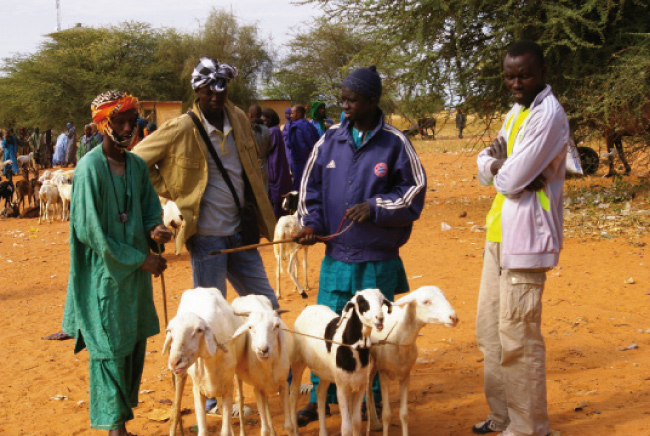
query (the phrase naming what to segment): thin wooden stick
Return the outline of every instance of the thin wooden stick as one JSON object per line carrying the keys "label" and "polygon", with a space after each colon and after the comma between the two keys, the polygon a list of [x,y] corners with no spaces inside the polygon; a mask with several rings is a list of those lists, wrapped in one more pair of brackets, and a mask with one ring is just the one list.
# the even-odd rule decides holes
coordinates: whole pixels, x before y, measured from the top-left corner
{"label": "thin wooden stick", "polygon": [[[164,273],[162,271],[160,275],[161,279],[162,293],[163,298],[164,318],[164,327],[166,330],[168,323],[167,299],[166,296],[166,289],[164,277]],[[162,258],[162,248],[160,244],[158,244],[158,253],[160,258]]]}
{"label": "thin wooden stick", "polygon": [[277,241],[248,245],[239,247],[214,251],[209,252],[209,255],[214,255],[230,253],[255,249],[259,247],[272,245],[284,243],[294,243],[297,241],[293,238],[288,238],[290,239],[285,239]]}

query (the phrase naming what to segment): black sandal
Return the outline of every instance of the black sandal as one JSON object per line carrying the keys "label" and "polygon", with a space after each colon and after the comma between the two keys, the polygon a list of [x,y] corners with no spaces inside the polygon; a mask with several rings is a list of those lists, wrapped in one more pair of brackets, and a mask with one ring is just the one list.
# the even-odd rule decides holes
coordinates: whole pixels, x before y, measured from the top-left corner
{"label": "black sandal", "polygon": [[[297,421],[298,427],[303,427],[307,425],[311,422],[318,420],[318,414],[317,407],[316,403],[309,403],[303,409],[297,412]],[[326,416],[330,416],[330,411],[328,403],[326,406]]]}
{"label": "black sandal", "polygon": [[[368,420],[367,407],[365,400],[362,404],[361,410],[362,416],[362,421],[366,421]],[[382,403],[375,403],[375,407],[377,416],[377,418],[381,420],[382,416]]]}

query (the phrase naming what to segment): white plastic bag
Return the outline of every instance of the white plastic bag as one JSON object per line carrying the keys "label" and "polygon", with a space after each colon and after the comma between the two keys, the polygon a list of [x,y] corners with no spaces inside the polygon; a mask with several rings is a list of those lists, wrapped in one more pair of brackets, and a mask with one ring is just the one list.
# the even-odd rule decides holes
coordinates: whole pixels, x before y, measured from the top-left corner
{"label": "white plastic bag", "polygon": [[572,139],[570,139],[566,157],[566,173],[574,175],[584,175],[583,171],[580,158],[577,147]]}

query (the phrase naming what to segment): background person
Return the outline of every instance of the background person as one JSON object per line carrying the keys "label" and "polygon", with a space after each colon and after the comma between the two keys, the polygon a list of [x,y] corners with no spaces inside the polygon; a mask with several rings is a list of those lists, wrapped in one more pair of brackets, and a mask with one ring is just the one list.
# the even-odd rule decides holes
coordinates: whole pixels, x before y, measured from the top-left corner
{"label": "background person", "polygon": [[67,166],[75,166],[77,159],[77,138],[76,129],[71,122],[66,124],[67,130],[66,134],[67,138],[67,147],[65,157],[65,162]]}
{"label": "background person", "polygon": [[3,162],[7,160],[11,160],[11,165],[5,166],[3,170],[6,176],[11,171],[13,175],[17,175],[19,170],[18,168],[17,157],[18,143],[11,127],[4,136],[2,143],[4,154]]}
{"label": "background person", "polygon": [[84,128],[84,135],[80,138],[79,143],[77,150],[77,162],[83,157],[90,151],[99,144],[97,137],[92,135],[92,128],[90,124],[86,124]]}
{"label": "background person", "polygon": [[248,113],[253,134],[258,150],[258,156],[260,160],[260,166],[265,188],[268,192],[268,176],[267,159],[271,145],[271,135],[268,128],[261,119],[262,113],[261,106],[254,104],[249,107]]}
{"label": "background person", "polygon": [[461,108],[458,108],[457,111],[455,118],[457,128],[459,133],[458,132],[458,137],[462,139],[463,137],[462,132],[466,125],[466,115],[463,113]]}
{"label": "background person", "polygon": [[272,108],[266,108],[262,110],[261,119],[268,128],[270,133],[271,143],[267,160],[268,176],[268,184],[269,198],[271,202],[276,219],[289,213],[282,208],[283,196],[291,191],[292,185],[291,176],[288,162],[286,158],[284,142],[279,126],[279,116]]}
{"label": "background person", "polygon": [[311,118],[310,123],[317,129],[319,136],[323,136],[324,134],[334,123],[331,119],[327,117],[325,103],[320,101],[316,101],[311,103],[310,108],[311,114]]}
{"label": "background person", "polygon": [[320,137],[316,129],[305,117],[305,108],[299,104],[291,108],[291,122],[287,136],[286,143],[291,155],[291,170],[293,178],[293,182],[292,186],[295,191],[299,191],[302,177],[305,166],[314,146]]}

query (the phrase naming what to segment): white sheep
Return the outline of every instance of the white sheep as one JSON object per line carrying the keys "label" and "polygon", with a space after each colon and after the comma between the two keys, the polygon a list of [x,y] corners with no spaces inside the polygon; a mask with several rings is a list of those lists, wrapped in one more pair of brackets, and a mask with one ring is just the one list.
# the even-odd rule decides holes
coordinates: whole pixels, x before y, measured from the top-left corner
{"label": "white sheep", "polygon": [[69,220],[70,210],[71,197],[72,193],[72,185],[66,182],[62,182],[57,185],[60,200],[61,204],[61,221]]}
{"label": "white sheep", "polygon": [[53,176],[53,171],[52,171],[48,169],[43,172],[39,178],[39,181],[44,182],[48,180],[51,180]]}
{"label": "white sheep", "polygon": [[294,325],[294,344],[290,358],[293,379],[291,387],[291,415],[297,428],[296,406],[303,371],[307,365],[320,379],[317,391],[320,436],[327,436],[327,429],[325,425],[325,404],[327,389],[332,381],[337,384],[337,396],[341,418],[341,436],[360,435],[361,425],[361,407],[367,384],[370,353],[370,334],[373,328],[382,331],[384,320],[384,305],[390,312],[391,304],[378,289],[368,289],[359,292],[347,303],[340,316],[328,307],[320,305],[308,306],[299,316]]}
{"label": "white sheep", "polygon": [[0,162],[0,174],[2,174],[5,166],[13,164],[12,163],[11,158],[7,160],[2,162]]}
{"label": "white sheep", "polygon": [[[276,260],[276,297],[281,299],[281,280],[282,266],[283,262],[288,262],[286,269],[295,286],[295,290],[298,291],[303,298],[307,298],[306,290],[309,290],[308,277],[307,270],[308,246],[292,242],[274,245],[274,252]],[[277,222],[274,234],[274,241],[290,239],[293,235],[298,233],[301,229],[297,214],[280,217]],[[303,251],[302,267],[304,272],[305,288],[300,285],[297,275],[298,252]]]}
{"label": "white sheep", "polygon": [[[58,204],[59,196],[58,188],[48,180],[44,182],[39,191],[39,204],[40,202],[39,225],[41,222],[43,217],[51,223],[54,215],[55,215]],[[54,209],[50,215],[50,208],[53,207]]]}
{"label": "white sheep", "polygon": [[250,295],[243,297],[238,297],[231,303],[235,313],[247,317],[246,321],[235,334],[245,333],[247,337],[244,355],[236,370],[239,379],[253,386],[261,422],[261,436],[275,435],[271,415],[268,404],[269,396],[279,392],[284,412],[284,427],[288,435],[297,436],[298,432],[291,418],[287,379],[290,367],[289,359],[292,347],[292,337],[279,315],[280,310],[274,311],[268,297],[257,295]]}
{"label": "white sheep", "polygon": [[[174,436],[180,415],[182,394],[188,373],[192,377],[195,411],[197,418],[199,436],[207,436],[205,404],[207,397],[222,397],[222,420],[221,436],[230,436],[232,427],[233,385],[236,367],[243,355],[245,343],[245,335],[233,338],[233,334],[244,323],[234,312],[219,290],[215,288],[198,288],[184,291],[176,315],[169,323],[162,353],[169,352],[168,367],[176,375],[176,385],[175,400],[173,405],[170,435]],[[243,418],[240,413],[240,434],[244,434]],[[240,396],[240,411],[242,405]]]}
{"label": "white sheep", "polygon": [[[303,298],[307,298],[306,290],[310,289],[308,281],[307,267],[308,251],[308,246],[292,242],[274,245],[274,252],[276,260],[276,297],[281,299],[281,285],[280,278],[282,271],[282,262],[288,262],[287,271],[295,286],[295,290],[298,291]],[[301,229],[296,211],[298,204],[298,199],[299,195],[297,191],[291,191],[283,196],[282,207],[284,210],[289,211],[291,215],[280,217],[276,225],[274,235],[274,241],[290,239],[293,235],[298,233]],[[305,282],[305,288],[303,289],[298,280],[297,275],[298,252],[304,250],[302,263]]]}
{"label": "white sheep", "polygon": [[30,152],[30,153],[26,155],[22,155],[17,157],[17,163],[19,168],[27,167],[30,168],[35,168],[35,162],[33,156],[34,156],[34,152]]}
{"label": "white sheep", "polygon": [[[392,313],[387,316],[386,320],[385,331],[390,332],[387,338],[373,332],[372,337],[374,345],[379,339],[384,339],[391,344],[375,345],[371,348],[371,354],[373,358],[373,369],[371,379],[378,370],[383,401],[382,415],[383,427],[383,435],[388,436],[391,414],[389,399],[389,380],[397,379],[400,383],[400,416],[403,436],[408,436],[408,390],[411,370],[416,361],[418,353],[416,340],[420,330],[427,324],[443,324],[448,327],[454,327],[458,321],[456,313],[440,289],[434,286],[424,286],[394,302]],[[372,430],[377,431],[382,429],[377,416],[373,396],[369,385],[367,396],[369,420]]]}
{"label": "white sheep", "polygon": [[176,203],[170,200],[166,200],[165,203],[162,203],[163,222],[166,227],[170,227],[175,230],[181,226],[183,221],[183,216],[181,212]]}

